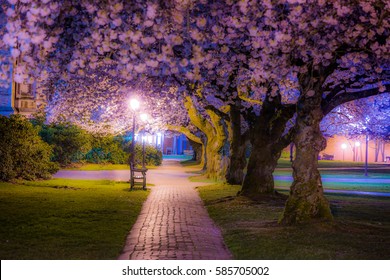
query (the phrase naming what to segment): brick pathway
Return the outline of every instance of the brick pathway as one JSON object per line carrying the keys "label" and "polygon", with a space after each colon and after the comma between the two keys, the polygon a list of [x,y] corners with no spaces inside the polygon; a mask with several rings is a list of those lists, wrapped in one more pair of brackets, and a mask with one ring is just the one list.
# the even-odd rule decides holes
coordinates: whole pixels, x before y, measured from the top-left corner
{"label": "brick pathway", "polygon": [[178,259],[182,260],[189,259],[231,259],[231,255],[224,244],[220,231],[209,217],[197,192],[194,187],[201,184],[197,183],[191,183],[187,180],[188,174],[184,173],[183,168],[178,168],[175,162],[168,163],[164,162],[164,166],[161,173],[153,177],[153,171],[148,175],[158,181],[151,191],[147,200],[144,204],[140,214],[135,224],[127,237],[125,245],[119,259],[156,259],[161,260]]}

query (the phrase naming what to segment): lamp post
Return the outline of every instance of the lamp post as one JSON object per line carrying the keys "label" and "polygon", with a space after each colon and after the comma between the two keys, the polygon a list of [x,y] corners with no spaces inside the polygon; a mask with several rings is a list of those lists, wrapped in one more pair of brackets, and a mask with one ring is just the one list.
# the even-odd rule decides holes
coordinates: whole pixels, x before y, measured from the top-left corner
{"label": "lamp post", "polygon": [[366,137],[365,141],[366,143],[365,158],[365,174],[363,175],[368,176],[368,148],[369,138],[367,130],[366,132]]}
{"label": "lamp post", "polygon": [[343,162],[345,159],[345,150],[347,147],[347,146],[344,142],[341,146],[341,147],[343,151]]}
{"label": "lamp post", "polygon": [[[358,161],[359,159],[359,152],[358,148],[360,147],[360,142],[356,141],[355,144],[355,157],[356,157],[355,161]],[[361,158],[361,155],[360,156]]]}
{"label": "lamp post", "polygon": [[[145,169],[145,139],[144,134],[143,132],[142,143],[142,168]],[[142,121],[145,122],[146,122],[148,117],[147,114],[143,113],[142,115],[141,113],[141,117],[140,115]]]}
{"label": "lamp post", "polygon": [[131,165],[134,166],[135,164],[135,135],[136,117],[136,111],[140,106],[140,104],[138,100],[136,99],[131,99],[130,102],[130,106],[132,110],[133,114],[133,118],[132,135],[131,154]]}

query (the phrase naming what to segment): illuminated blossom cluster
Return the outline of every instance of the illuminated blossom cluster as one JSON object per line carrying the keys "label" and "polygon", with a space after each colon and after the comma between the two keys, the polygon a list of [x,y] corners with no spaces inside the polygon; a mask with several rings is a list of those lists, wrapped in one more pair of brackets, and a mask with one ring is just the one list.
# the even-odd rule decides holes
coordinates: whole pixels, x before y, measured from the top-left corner
{"label": "illuminated blossom cluster", "polygon": [[[369,0],[354,1],[350,0],[326,1],[303,0],[253,1],[206,0],[198,1],[161,1],[49,0],[38,1],[30,0],[2,0],[2,6],[7,18],[7,23],[2,30],[2,47],[10,50],[7,58],[2,54],[2,60],[11,59],[14,64],[14,81],[32,83],[35,79],[46,80],[53,76],[67,81],[76,76],[82,77],[103,65],[107,66],[107,74],[130,81],[136,81],[143,77],[154,79],[168,80],[178,88],[178,95],[188,90],[188,85],[201,85],[209,93],[223,96],[225,100],[237,98],[239,93],[249,101],[245,106],[253,106],[258,101],[262,102],[267,94],[274,96],[281,94],[283,103],[296,103],[301,92],[298,82],[302,75],[328,66],[335,74],[339,68],[349,75],[334,75],[328,83],[336,87],[341,83],[350,86],[350,79],[363,81],[363,75],[372,77],[370,83],[385,91],[382,74],[388,71],[390,47],[389,18],[386,14],[390,9],[389,1]],[[1,69],[3,79],[7,77],[10,65],[3,62]],[[310,95],[314,93],[309,90],[306,94]]]}
{"label": "illuminated blossom cluster", "polygon": [[348,137],[354,137],[367,134],[372,138],[384,139],[389,140],[390,126],[388,121],[388,117],[390,114],[390,94],[386,93],[379,96],[358,100],[344,104],[336,108],[323,119],[321,126],[325,134],[330,135],[344,135]]}

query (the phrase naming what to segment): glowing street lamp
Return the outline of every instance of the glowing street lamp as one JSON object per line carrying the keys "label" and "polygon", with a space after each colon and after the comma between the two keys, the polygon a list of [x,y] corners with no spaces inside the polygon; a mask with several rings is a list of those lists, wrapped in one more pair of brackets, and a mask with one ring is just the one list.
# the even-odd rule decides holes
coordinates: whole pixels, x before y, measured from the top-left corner
{"label": "glowing street lamp", "polygon": [[355,142],[355,146],[358,147],[360,147],[361,143],[360,145],[360,142],[356,141],[358,142]]}
{"label": "glowing street lamp", "polygon": [[139,109],[140,105],[139,101],[136,99],[131,99],[130,102],[130,106],[131,108],[134,112]]}
{"label": "glowing street lamp", "polygon": [[357,140],[354,144],[353,150],[354,152],[354,161],[358,161],[359,157],[359,149],[358,149],[361,145],[362,144],[358,141]]}
{"label": "glowing street lamp", "polygon": [[343,162],[345,159],[345,150],[347,147],[347,146],[344,142],[341,146],[341,147],[343,151]]}

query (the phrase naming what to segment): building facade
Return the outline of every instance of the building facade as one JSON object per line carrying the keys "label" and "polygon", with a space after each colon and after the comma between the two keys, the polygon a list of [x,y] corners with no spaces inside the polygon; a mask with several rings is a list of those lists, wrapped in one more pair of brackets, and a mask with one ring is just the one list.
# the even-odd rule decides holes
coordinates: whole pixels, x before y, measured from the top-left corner
{"label": "building facade", "polygon": [[[16,83],[13,79],[13,70],[15,66],[17,66],[18,61],[14,61],[13,65],[9,65],[10,49],[0,49],[0,67],[8,70],[8,77],[3,77],[4,79],[0,80],[0,115],[8,116],[12,114],[20,114],[29,117],[39,109],[40,107],[45,105],[46,101],[45,95],[39,92],[36,88],[36,84]],[[0,30],[4,31],[6,22],[6,17],[1,6],[0,7]],[[2,32],[0,32],[0,38],[1,37]]]}
{"label": "building facade", "polygon": [[[16,83],[12,78],[12,71],[13,67],[10,68],[9,78],[10,82],[5,81],[1,81],[0,92],[0,115],[8,116],[12,114],[20,114],[29,117],[36,112],[41,108],[45,106],[46,102],[46,96],[36,89],[36,83],[32,84],[22,83]],[[0,56],[6,54],[3,50]]]}
{"label": "building facade", "polygon": [[140,133],[135,135],[135,141],[137,142],[141,141],[141,140],[150,145],[154,145],[157,148],[162,151],[163,155],[193,155],[193,149],[190,144],[186,136],[182,134],[176,134],[168,131],[160,133],[152,134],[144,134]]}

